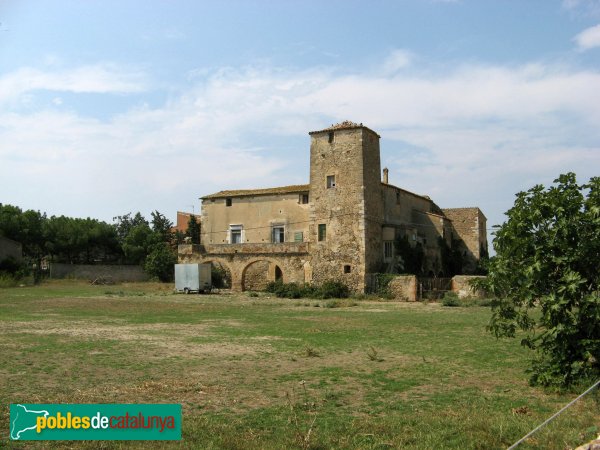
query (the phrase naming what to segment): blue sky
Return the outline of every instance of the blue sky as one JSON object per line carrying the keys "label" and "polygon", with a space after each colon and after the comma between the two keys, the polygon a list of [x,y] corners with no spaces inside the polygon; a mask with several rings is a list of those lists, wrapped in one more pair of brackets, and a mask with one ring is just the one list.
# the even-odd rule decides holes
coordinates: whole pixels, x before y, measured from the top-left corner
{"label": "blue sky", "polygon": [[381,134],[382,164],[390,168],[390,183],[431,197],[442,207],[480,206],[492,224],[503,222],[503,213],[512,205],[515,193],[539,183],[547,185],[561,173],[574,170],[581,182],[600,174],[600,0],[485,1],[481,0],[346,1],[0,1],[0,201],[53,214],[107,219],[130,212],[159,210],[174,220],[177,210],[199,210],[199,197],[223,189],[264,187],[308,182],[309,132],[346,119],[363,123]]}

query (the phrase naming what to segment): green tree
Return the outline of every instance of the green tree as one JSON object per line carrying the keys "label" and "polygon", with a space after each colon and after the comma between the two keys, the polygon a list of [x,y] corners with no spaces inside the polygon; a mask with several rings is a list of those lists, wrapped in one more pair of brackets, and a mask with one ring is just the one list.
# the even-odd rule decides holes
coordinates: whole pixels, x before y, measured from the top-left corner
{"label": "green tree", "polygon": [[531,369],[531,384],[568,386],[586,379],[600,377],[600,177],[595,177],[582,186],[577,184],[575,174],[569,173],[559,177],[549,189],[539,185],[518,194],[514,206],[506,213],[508,220],[498,228],[493,244],[497,255],[489,260],[489,275],[483,284],[496,298],[492,305],[491,331],[498,337],[515,337],[520,329],[526,334],[521,343],[535,351]]}
{"label": "green tree", "polygon": [[169,282],[174,280],[174,265],[177,261],[177,256],[166,242],[161,242],[152,246],[152,247],[145,261],[144,268],[149,275],[156,277],[162,282]]}
{"label": "green tree", "polygon": [[162,214],[158,211],[151,212],[152,220],[152,226],[153,232],[157,234],[162,242],[172,242],[174,233],[171,230],[174,224]]}
{"label": "green tree", "polygon": [[192,241],[192,244],[200,244],[200,231],[201,233],[200,225],[197,220],[195,215],[191,214],[188,223],[188,228],[186,232],[186,236],[190,237]]}
{"label": "green tree", "polygon": [[120,242],[123,243],[133,227],[144,225],[149,226],[148,222],[143,216],[140,212],[138,212],[132,217],[131,213],[126,214],[122,216],[113,217],[113,221],[115,221],[114,227],[115,227]]}

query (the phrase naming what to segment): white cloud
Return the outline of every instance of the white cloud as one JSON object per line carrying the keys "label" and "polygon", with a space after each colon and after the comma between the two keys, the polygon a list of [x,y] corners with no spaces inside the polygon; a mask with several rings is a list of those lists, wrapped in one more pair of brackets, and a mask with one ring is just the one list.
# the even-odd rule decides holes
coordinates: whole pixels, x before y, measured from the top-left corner
{"label": "white cloud", "polygon": [[[63,213],[99,216],[105,219],[132,210],[172,212],[185,207],[202,195],[226,188],[260,187],[308,182],[309,131],[346,119],[362,122],[382,135],[382,163],[389,166],[392,183],[431,196],[443,207],[480,205],[492,223],[497,223],[517,192],[539,182],[548,183],[559,174],[572,169],[584,179],[594,175],[600,165],[600,100],[598,71],[538,64],[514,67],[471,65],[452,68],[443,74],[422,76],[387,70],[383,61],[377,73],[341,74],[333,69],[318,68],[296,72],[268,66],[222,69],[188,80],[189,86],[157,108],[142,105],[103,120],[81,116],[75,111],[51,110],[32,113],[6,110],[0,113],[0,186],[5,201],[54,212],[68,205],[73,209]],[[52,74],[38,73],[39,85],[66,88]],[[106,92],[113,92],[122,80],[131,79],[111,71],[115,82],[104,84]],[[400,69],[403,55],[394,51],[386,61],[397,61]],[[35,197],[41,206],[29,206]],[[98,79],[91,86],[102,86]]]}
{"label": "white cloud", "polygon": [[585,16],[592,17],[600,17],[600,0],[563,0],[562,5],[565,9],[574,13]]}
{"label": "white cloud", "polygon": [[576,36],[575,36],[574,40],[578,46],[582,50],[586,50],[597,47],[600,47],[600,24],[595,26],[588,28],[583,31]]}
{"label": "white cloud", "polygon": [[110,63],[98,63],[98,64],[60,70],[54,69],[45,71],[29,67],[25,67],[11,73],[0,76],[0,105],[12,102],[32,92],[42,90],[61,92],[84,93],[98,93],[102,94],[113,93],[121,94],[142,92],[146,87],[146,81],[144,75],[137,71],[125,70],[117,65]]}
{"label": "white cloud", "polygon": [[396,49],[390,53],[384,62],[383,67],[383,74],[393,74],[400,70],[410,66],[413,56],[411,52],[404,50],[400,49]]}

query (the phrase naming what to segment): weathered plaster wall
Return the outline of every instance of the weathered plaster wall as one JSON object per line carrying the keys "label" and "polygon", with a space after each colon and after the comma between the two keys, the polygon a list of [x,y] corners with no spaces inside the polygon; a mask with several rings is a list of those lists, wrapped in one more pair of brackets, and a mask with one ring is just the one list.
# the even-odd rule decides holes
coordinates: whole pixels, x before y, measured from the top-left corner
{"label": "weathered plaster wall", "polygon": [[285,242],[294,242],[297,233],[301,231],[303,241],[308,241],[308,234],[309,204],[301,204],[301,193],[292,192],[275,195],[266,195],[231,197],[232,206],[226,206],[226,198],[204,199],[202,203],[202,220],[201,243],[206,244],[225,244],[229,242],[229,231],[230,225],[243,225],[243,243],[272,243],[272,225],[283,225],[285,229]]}

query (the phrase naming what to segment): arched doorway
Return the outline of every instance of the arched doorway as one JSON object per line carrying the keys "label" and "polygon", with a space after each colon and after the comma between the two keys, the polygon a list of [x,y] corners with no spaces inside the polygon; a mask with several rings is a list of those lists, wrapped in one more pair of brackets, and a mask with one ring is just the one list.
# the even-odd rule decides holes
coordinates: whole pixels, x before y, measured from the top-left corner
{"label": "arched doorway", "polygon": [[247,265],[244,269],[242,275],[242,288],[245,292],[247,290],[254,291],[264,291],[269,282],[283,280],[283,273],[281,268],[276,264],[267,260],[257,260]]}
{"label": "arched doorway", "polygon": [[232,285],[232,280],[231,271],[228,266],[218,261],[205,261],[211,264],[212,283],[214,288],[231,289]]}

